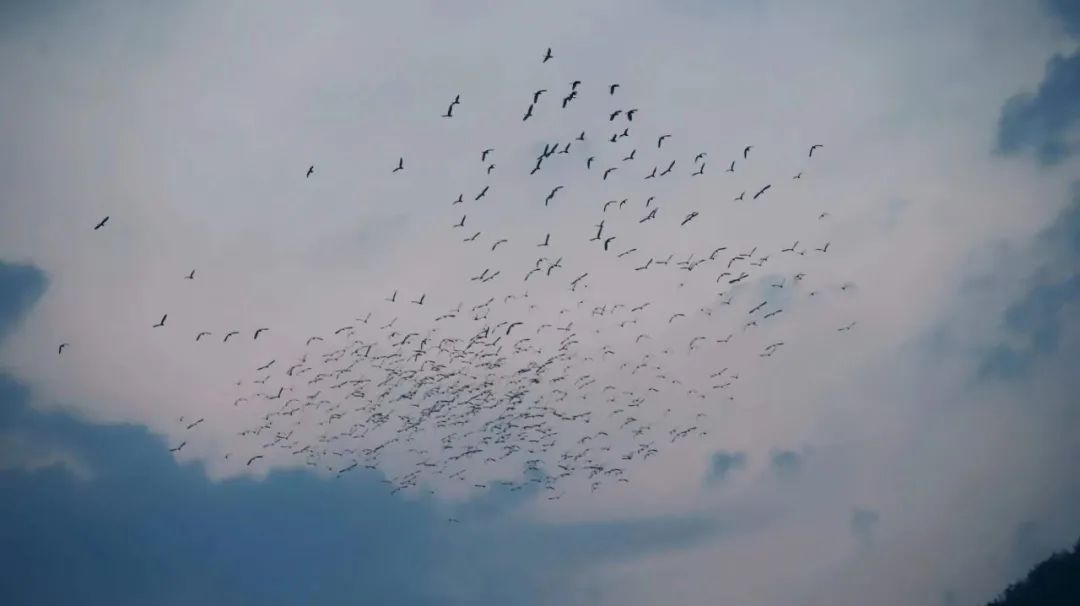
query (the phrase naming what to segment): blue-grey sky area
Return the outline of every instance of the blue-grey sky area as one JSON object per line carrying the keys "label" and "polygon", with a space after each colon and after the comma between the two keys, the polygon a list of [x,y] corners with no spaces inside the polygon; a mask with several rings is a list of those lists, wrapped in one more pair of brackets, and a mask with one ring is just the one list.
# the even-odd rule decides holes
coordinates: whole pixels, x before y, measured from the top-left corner
{"label": "blue-grey sky area", "polygon": [[[1080,39],[1080,5],[1063,0],[864,3],[858,0],[735,2],[633,0],[502,2],[288,3],[0,2],[0,338],[0,604],[58,604],[587,604],[924,605],[984,603],[1050,553],[1075,544],[1080,531],[1077,425],[1080,419]],[[454,349],[485,321],[504,340],[467,371],[486,396],[471,405],[356,382],[343,392],[309,367],[358,360],[325,376],[350,379],[370,333]],[[566,351],[564,377],[523,385],[496,371],[539,351]],[[545,405],[483,423],[484,405],[520,412],[525,392]],[[465,381],[431,361],[431,386]],[[671,176],[641,179],[670,156],[678,162]],[[555,140],[562,146],[533,173],[536,157]],[[441,416],[447,401],[473,416]],[[400,423],[399,443],[379,432]],[[390,362],[363,367],[372,378]]]}

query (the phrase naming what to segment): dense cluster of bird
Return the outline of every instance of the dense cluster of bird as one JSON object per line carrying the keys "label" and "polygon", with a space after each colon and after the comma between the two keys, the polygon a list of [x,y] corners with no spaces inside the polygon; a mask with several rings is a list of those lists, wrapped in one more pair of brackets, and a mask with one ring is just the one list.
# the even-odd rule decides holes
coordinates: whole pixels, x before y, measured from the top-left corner
{"label": "dense cluster of bird", "polygon": [[[758,329],[780,314],[793,289],[805,296],[816,295],[806,271],[792,272],[770,282],[767,289],[786,296],[756,298],[756,290],[735,291],[744,283],[767,278],[764,267],[776,258],[830,255],[830,241],[791,245],[778,250],[731,250],[721,242],[677,260],[673,254],[645,252],[663,242],[639,236],[655,221],[680,230],[724,211],[725,206],[669,211],[657,200],[662,191],[641,199],[624,190],[633,184],[705,176],[709,151],[681,155],[673,151],[671,133],[640,141],[630,130],[641,122],[638,109],[620,99],[619,83],[590,87],[575,79],[550,105],[565,109],[582,95],[598,95],[612,104],[608,112],[564,141],[546,143],[534,162],[519,169],[534,178],[552,161],[575,165],[582,175],[592,174],[621,193],[596,205],[597,222],[580,238],[598,254],[609,255],[631,281],[659,271],[675,272],[722,289],[705,307],[663,310],[646,294],[633,301],[610,300],[589,288],[596,269],[560,249],[549,232],[512,245],[539,251],[533,263],[511,267],[506,257],[492,255],[490,265],[470,271],[463,282],[477,297],[447,305],[413,284],[379,295],[378,312],[369,311],[326,334],[310,335],[302,352],[291,360],[271,359],[256,368],[254,379],[237,381],[238,397],[225,405],[246,411],[251,424],[238,432],[245,445],[238,457],[249,467],[266,458],[295,457],[304,464],[339,476],[362,468],[385,470],[381,464],[391,451],[408,469],[384,480],[393,492],[425,486],[436,475],[482,489],[493,483],[485,465],[503,471],[501,484],[515,491],[535,483],[554,501],[576,480],[589,490],[631,481],[631,468],[679,440],[708,435],[708,421],[717,404],[732,401],[740,375],[728,348],[733,340],[753,340]],[[461,246],[479,246],[483,230],[466,229],[493,187],[487,183],[473,195],[448,196],[447,230],[461,230]],[[654,346],[652,329],[671,331],[693,314],[726,318],[723,330],[687,335],[684,348]],[[735,204],[762,204],[782,187],[758,182],[730,199]],[[573,301],[556,309],[542,309],[535,288],[566,290]],[[549,90],[540,88],[527,98],[521,120],[527,123],[548,101]],[[735,173],[740,163],[753,162],[754,145],[745,145],[724,162],[726,174]],[[575,148],[598,130],[608,153],[578,154]],[[549,207],[569,194],[570,184],[551,184],[546,196],[534,203]],[[770,358],[783,349],[785,341],[768,339],[754,346],[757,358]],[[495,148],[476,149],[483,176],[495,172]],[[245,338],[238,332],[199,331],[193,340]],[[409,175],[404,156],[388,162],[387,173]],[[457,94],[441,116],[451,120],[464,101]],[[492,254],[511,242],[496,236],[483,242]],[[188,432],[213,419],[181,420]],[[147,328],[164,329],[169,316],[165,314]],[[814,143],[805,155],[808,163],[823,145]],[[708,367],[701,377],[685,378],[696,367]],[[259,327],[248,338],[256,340],[271,328]],[[834,330],[845,333],[856,327],[853,321]],[[541,63],[555,58],[548,48]],[[182,441],[170,450],[179,452],[188,442]],[[494,293],[492,282],[507,285]],[[93,227],[104,229],[109,216]],[[312,164],[304,178],[316,175]],[[194,269],[182,278],[195,280]],[[785,181],[802,179],[801,171]]]}

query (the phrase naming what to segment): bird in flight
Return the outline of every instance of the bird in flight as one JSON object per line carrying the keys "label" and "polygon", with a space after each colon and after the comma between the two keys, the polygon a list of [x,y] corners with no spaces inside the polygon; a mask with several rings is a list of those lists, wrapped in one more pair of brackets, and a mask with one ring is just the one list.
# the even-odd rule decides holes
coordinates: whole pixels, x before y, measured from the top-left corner
{"label": "bird in flight", "polygon": [[735,161],[733,160],[730,165],[726,172],[730,172],[733,173],[734,171]]}
{"label": "bird in flight", "polygon": [[223,340],[223,343],[227,342],[228,339],[233,336],[241,334],[238,332],[240,331],[229,331],[225,336]]}
{"label": "bird in flight", "polygon": [[745,191],[741,193],[740,194],[738,197],[734,198],[734,201],[742,201],[744,198],[746,192]]}
{"label": "bird in flight", "polygon": [[549,246],[550,238],[550,233],[547,233],[543,242],[537,245],[539,247],[544,247]]}
{"label": "bird in flight", "polygon": [[638,110],[635,108],[626,111],[626,116],[628,120],[628,121],[632,121],[634,115]]}
{"label": "bird in flight", "polygon": [[169,452],[174,453],[179,452],[186,444],[186,440],[185,442],[181,442],[181,444],[173,448],[169,448]]}
{"label": "bird in flight", "polygon": [[195,271],[193,268],[189,274],[185,276],[185,279],[192,280],[193,280],[195,275]]}
{"label": "bird in flight", "polygon": [[812,157],[813,153],[815,149],[823,147],[823,145],[819,144],[814,144],[809,148],[809,152],[808,157]]}
{"label": "bird in flight", "polygon": [[490,153],[494,151],[494,149],[492,148],[489,148],[482,150],[481,157],[481,162],[485,162],[487,157]]}
{"label": "bird in flight", "polygon": [[548,61],[553,58],[553,56],[551,48],[547,48],[546,52],[543,58],[542,63],[546,63]]}
{"label": "bird in flight", "polygon": [[769,189],[771,188],[771,184],[768,184],[763,187],[756,193],[754,194],[753,199],[756,199],[762,195]]}
{"label": "bird in flight", "polygon": [[246,465],[249,466],[255,461],[264,458],[264,456],[262,455],[257,455],[252,457],[247,461]]}
{"label": "bird in flight", "polygon": [[265,332],[269,330],[268,328],[258,328],[254,333],[253,339],[257,339],[262,332]]}
{"label": "bird in flight", "polygon": [[609,121],[614,121],[615,118],[622,113],[622,110],[616,110],[610,114],[609,117]]}
{"label": "bird in flight", "polygon": [[58,348],[58,355],[62,354],[64,348],[69,346],[69,343],[61,343]]}
{"label": "bird in flight", "polygon": [[202,331],[196,335],[195,340],[198,341],[204,336],[210,336],[211,334],[210,332],[206,331]]}
{"label": "bird in flight", "polygon": [[681,223],[681,226],[685,226],[689,222],[698,216],[699,213],[696,211],[691,211],[684,219]]}
{"label": "bird in flight", "polygon": [[617,237],[613,236],[612,236],[604,240],[603,245],[604,250],[607,251],[609,248],[610,243]]}
{"label": "bird in flight", "polygon": [[160,321],[152,326],[153,328],[165,326],[164,325],[167,318],[167,314],[163,315]]}
{"label": "bird in flight", "polygon": [[[696,176],[703,175],[704,167],[705,169],[705,163],[701,164],[698,170],[692,173],[691,172],[691,176]],[[741,195],[740,198],[741,200]]]}
{"label": "bird in flight", "polygon": [[669,138],[672,136],[669,134],[664,134],[659,137],[657,141],[657,148],[659,149],[667,138]]}
{"label": "bird in flight", "polygon": [[477,201],[484,197],[488,191],[490,186],[485,186],[477,195],[474,199],[474,201]]}
{"label": "bird in flight", "polygon": [[452,116],[453,109],[455,104],[451,103],[448,107],[446,113],[442,115],[442,117],[447,118],[451,118]]}
{"label": "bird in flight", "polygon": [[528,107],[526,112],[521,121],[525,121],[529,119],[533,114],[533,112],[534,104],[530,104]]}
{"label": "bird in flight", "polygon": [[393,169],[392,173],[395,173],[404,169],[404,162],[403,157],[399,157],[399,162],[396,168]]}
{"label": "bird in flight", "polygon": [[802,177],[802,172],[800,172],[793,176],[793,179],[801,179]]}
{"label": "bird in flight", "polygon": [[607,169],[606,169],[603,175],[603,180],[606,180],[609,174],[612,172],[617,170],[617,167],[612,167]]}
{"label": "bird in flight", "polygon": [[95,230],[99,230],[101,228],[105,226],[109,219],[109,215],[100,220],[101,221],[95,225],[93,229]]}
{"label": "bird in flight", "polygon": [[452,226],[452,227],[456,228],[464,226],[467,215],[463,215],[460,221]]}
{"label": "bird in flight", "polygon": [[533,104],[537,103],[539,99],[540,96],[548,90],[545,89],[541,89],[534,92],[533,97]]}
{"label": "bird in flight", "polygon": [[609,95],[614,95],[616,89],[620,87],[620,84],[616,83],[609,85]]}
{"label": "bird in flight", "polygon": [[563,188],[563,185],[558,185],[552,189],[552,190],[548,195],[545,200],[545,206],[547,206],[549,202],[553,199],[555,195],[559,190]]}
{"label": "bird in flight", "polygon": [[413,303],[418,305],[422,305],[425,299],[426,295],[427,294],[422,294],[418,300],[410,301]]}
{"label": "bird in flight", "polygon": [[465,242],[470,242],[476,240],[476,238],[482,233],[478,231],[472,236],[463,240]]}
{"label": "bird in flight", "polygon": [[749,151],[751,150],[753,146],[749,145],[744,148],[743,155],[744,159],[747,159]]}
{"label": "bird in flight", "polygon": [[314,172],[314,166],[310,165],[306,172],[306,178],[310,178],[310,176],[312,176]]}
{"label": "bird in flight", "polygon": [[494,243],[491,249],[493,251],[501,244],[502,244],[508,241],[507,239],[500,239]]}

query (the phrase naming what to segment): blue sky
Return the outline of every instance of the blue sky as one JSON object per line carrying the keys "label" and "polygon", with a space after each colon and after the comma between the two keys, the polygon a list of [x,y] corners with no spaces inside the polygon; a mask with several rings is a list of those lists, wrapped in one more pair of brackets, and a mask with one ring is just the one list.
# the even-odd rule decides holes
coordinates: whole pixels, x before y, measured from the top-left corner
{"label": "blue sky", "polygon": [[[1068,1],[868,5],[850,0],[820,3],[605,2],[517,8],[476,0],[451,11],[436,2],[412,2],[373,11],[338,2],[302,15],[273,1],[255,12],[206,2],[168,8],[115,1],[97,4],[0,2],[0,76],[19,85],[0,89],[0,200],[0,494],[0,602],[7,604],[655,604],[941,604],[981,602],[1080,533],[1074,428],[1080,419],[1074,363],[1080,353],[1080,104],[1080,12]],[[721,233],[732,248],[835,242],[835,264],[810,271],[821,296],[810,301],[792,286],[776,297],[784,353],[740,368],[738,400],[715,402],[708,436],[663,450],[622,492],[570,491],[556,503],[542,490],[508,491],[493,480],[522,476],[521,468],[501,469],[484,492],[463,490],[453,482],[390,495],[383,481],[406,469],[391,459],[383,470],[337,476],[282,458],[254,471],[236,462],[243,448],[232,380],[267,360],[296,354],[305,339],[379,307],[392,289],[421,283],[437,304],[457,304],[453,267],[477,262],[444,236],[443,205],[484,180],[454,177],[460,137],[493,142],[500,167],[528,160],[544,146],[539,134],[518,151],[508,129],[485,124],[502,117],[518,122],[516,93],[534,85],[520,64],[550,44],[558,50],[552,88],[567,80],[619,79],[686,149],[710,149],[710,172],[722,173],[720,158],[752,140],[769,169],[744,169],[761,180],[801,170],[806,140],[827,143],[795,206],[762,208],[763,224],[738,216],[716,233],[671,230],[656,239],[682,256]],[[559,219],[507,203],[495,208],[483,230],[502,229],[515,242],[528,226],[554,231],[589,220],[583,207],[559,206]],[[248,329],[273,324],[264,351],[245,343],[231,354],[195,350],[184,331]],[[726,203],[738,192],[720,183],[672,192],[673,204]],[[469,103],[447,133],[425,105],[463,91]],[[649,287],[658,309],[695,297],[673,281]],[[384,175],[400,154],[429,176],[407,186]],[[149,338],[143,329],[167,309],[177,340]],[[628,298],[643,294],[629,281],[614,280],[593,289]],[[543,197],[547,190],[524,180],[502,183],[519,198]],[[186,432],[178,419],[221,414],[203,433]],[[733,295],[768,298],[777,272]],[[707,374],[728,363],[724,353],[682,369]],[[684,334],[672,329],[655,340],[683,351]],[[281,178],[315,161],[316,180]],[[102,239],[88,227],[108,213],[112,220]],[[198,266],[200,292],[178,279]],[[859,321],[841,347],[835,327]],[[698,314],[686,334],[719,320]],[[820,207],[840,220],[821,232]],[[538,289],[536,301],[572,304]],[[504,258],[532,260],[531,246]]]}

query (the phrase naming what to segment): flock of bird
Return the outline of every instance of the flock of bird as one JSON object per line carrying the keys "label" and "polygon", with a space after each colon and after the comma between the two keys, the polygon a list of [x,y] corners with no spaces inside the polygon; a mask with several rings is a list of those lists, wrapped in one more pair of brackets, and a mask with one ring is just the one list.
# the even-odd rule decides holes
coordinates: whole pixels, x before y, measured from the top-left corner
{"label": "flock of bird", "polygon": [[[378,308],[306,340],[305,349],[292,359],[271,359],[254,369],[254,377],[236,382],[237,398],[223,404],[251,421],[237,433],[244,445],[234,453],[248,467],[287,460],[341,476],[359,469],[382,470],[390,490],[433,489],[433,475],[482,490],[498,483],[512,491],[533,486],[556,501],[577,481],[587,491],[631,481],[631,469],[677,441],[708,435],[708,421],[718,406],[734,400],[740,373],[728,348],[734,339],[755,343],[756,358],[770,358],[785,347],[782,339],[755,340],[759,330],[784,311],[782,304],[794,296],[817,296],[807,271],[792,272],[767,284],[766,292],[784,293],[784,297],[758,297],[759,290],[738,290],[743,284],[766,279],[765,266],[779,258],[828,257],[831,242],[795,243],[778,250],[730,250],[722,242],[683,258],[647,251],[662,241],[634,234],[656,222],[682,229],[723,211],[723,206],[669,212],[656,193],[640,199],[624,189],[661,180],[704,178],[708,151],[684,156],[671,151],[671,133],[641,141],[630,131],[640,123],[639,110],[622,100],[617,82],[592,89],[576,79],[555,99],[542,87],[526,98],[521,120],[528,123],[545,103],[564,110],[582,95],[598,95],[611,103],[611,110],[564,140],[548,143],[522,175],[534,180],[552,162],[575,166],[581,174],[593,173],[619,194],[596,205],[597,222],[579,239],[614,261],[622,279],[633,281],[664,270],[723,289],[703,307],[664,310],[647,293],[632,301],[617,301],[589,288],[596,268],[560,249],[550,233],[537,233],[531,242],[511,244],[506,237],[480,241],[483,230],[470,229],[472,215],[485,212],[480,200],[493,193],[489,183],[472,195],[448,196],[447,230],[459,231],[461,246],[487,246],[490,254],[512,245],[537,251],[535,262],[512,267],[508,257],[492,254],[490,265],[466,272],[461,282],[476,298],[451,305],[439,302],[415,285],[379,295]],[[653,346],[655,331],[675,334],[689,315],[708,315],[711,333],[687,335],[682,348]],[[732,204],[763,204],[782,187],[759,182],[731,199]],[[546,309],[534,293],[544,288],[566,291],[571,303]],[[753,160],[754,145],[744,145],[724,165],[726,174]],[[484,177],[495,171],[495,148],[476,149]],[[567,185],[555,184],[538,204],[548,207],[569,194]],[[199,331],[193,340],[245,338],[239,331]],[[577,154],[586,139],[601,141],[609,153]],[[192,433],[215,420],[204,417],[180,421]],[[404,156],[387,166],[390,175],[409,174]],[[458,94],[441,115],[449,121],[462,101]],[[165,329],[169,315],[164,313],[150,329]],[[813,143],[805,156],[808,163],[823,146]],[[254,340],[272,329],[260,326],[247,337]],[[698,377],[686,376],[700,366],[708,369]],[[834,330],[846,333],[856,326],[851,322]],[[170,449],[177,453],[188,444],[184,439]],[[397,474],[382,464],[393,457]],[[304,178],[316,177],[315,165],[310,165]],[[634,292],[652,293],[643,281]],[[548,48],[541,63],[555,59]],[[108,216],[93,227],[106,228]],[[182,278],[196,280],[194,269]],[[802,171],[785,181],[802,179]]]}

